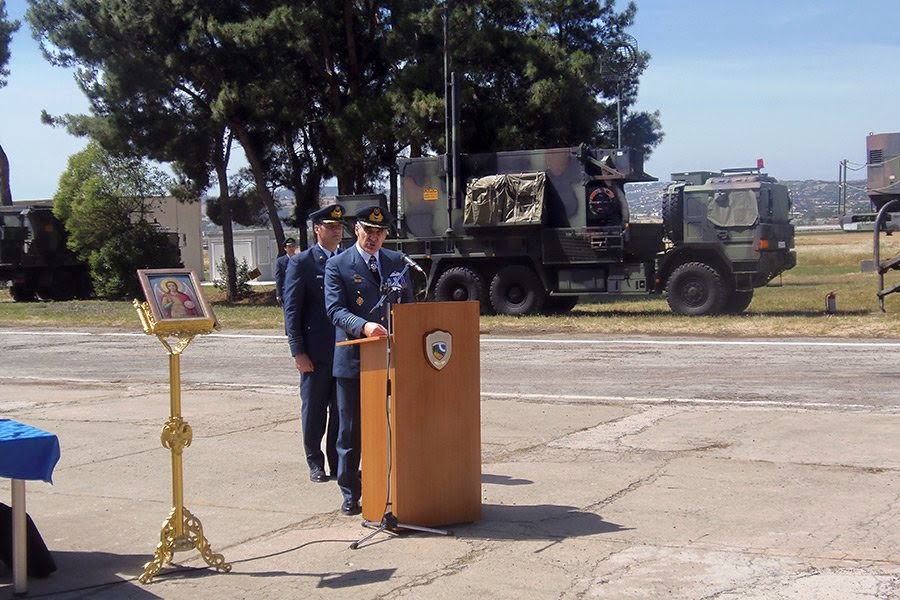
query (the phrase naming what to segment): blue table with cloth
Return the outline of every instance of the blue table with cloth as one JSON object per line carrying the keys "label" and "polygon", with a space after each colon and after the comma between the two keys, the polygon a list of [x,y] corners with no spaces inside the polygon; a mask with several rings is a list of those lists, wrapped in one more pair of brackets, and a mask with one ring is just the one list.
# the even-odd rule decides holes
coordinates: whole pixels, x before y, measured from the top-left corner
{"label": "blue table with cloth", "polygon": [[60,457],[59,441],[56,435],[10,419],[0,419],[0,476],[12,479],[12,487],[13,573],[15,593],[19,594],[27,592],[27,569],[25,489],[25,480],[39,480],[52,483],[52,473]]}

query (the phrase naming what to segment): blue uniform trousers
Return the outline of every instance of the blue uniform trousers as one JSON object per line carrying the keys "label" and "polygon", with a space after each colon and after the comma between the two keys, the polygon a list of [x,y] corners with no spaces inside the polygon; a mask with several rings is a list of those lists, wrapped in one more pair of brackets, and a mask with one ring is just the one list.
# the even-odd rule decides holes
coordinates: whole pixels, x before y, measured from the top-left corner
{"label": "blue uniform trousers", "polygon": [[337,444],[338,464],[337,481],[345,500],[358,501],[361,495],[361,484],[359,476],[359,471],[361,451],[360,418],[360,380],[356,378],[349,378],[337,377],[337,403],[339,418],[339,427]]}
{"label": "blue uniform trousers", "polygon": [[[338,471],[338,459],[336,445],[338,430],[338,420],[335,381],[329,364],[327,369],[321,368],[311,372],[300,373],[301,425],[305,454],[308,465],[311,470],[315,468],[325,470],[325,462],[327,458],[328,470],[333,477]],[[325,436],[326,450],[324,454],[321,449],[321,441]]]}

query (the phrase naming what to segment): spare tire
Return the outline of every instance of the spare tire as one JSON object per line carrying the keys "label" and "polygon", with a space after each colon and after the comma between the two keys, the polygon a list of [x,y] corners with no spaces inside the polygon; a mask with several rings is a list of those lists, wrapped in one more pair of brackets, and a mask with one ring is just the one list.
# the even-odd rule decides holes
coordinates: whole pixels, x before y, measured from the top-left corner
{"label": "spare tire", "polygon": [[676,184],[669,187],[664,193],[662,203],[662,217],[664,230],[669,239],[674,242],[678,242],[683,241],[684,217],[684,184]]}
{"label": "spare tire", "polygon": [[599,186],[591,191],[588,197],[588,210],[591,216],[598,224],[605,225],[621,225],[623,221],[622,212],[621,208],[623,204],[622,199],[616,189],[611,188],[604,186]]}

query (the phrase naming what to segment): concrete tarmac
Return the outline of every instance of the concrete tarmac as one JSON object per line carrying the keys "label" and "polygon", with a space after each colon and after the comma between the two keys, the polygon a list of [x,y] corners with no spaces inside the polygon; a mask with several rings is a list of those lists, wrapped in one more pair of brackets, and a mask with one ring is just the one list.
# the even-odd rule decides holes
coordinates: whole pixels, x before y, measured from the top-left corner
{"label": "concrete tarmac", "polygon": [[[147,585],[137,581],[159,540],[161,526],[172,506],[170,455],[158,439],[169,410],[168,380],[48,381],[8,373],[0,382],[0,418],[13,418],[58,434],[63,452],[52,483],[28,482],[27,507],[57,563],[58,571],[46,579],[30,579],[28,597],[120,599],[285,598],[520,598],[853,599],[900,598],[900,411],[895,404],[862,408],[653,402],[561,402],[486,394],[482,400],[482,520],[452,527],[451,537],[413,532],[396,537],[380,534],[358,550],[349,544],[369,532],[357,517],[342,516],[336,483],[310,483],[301,453],[297,393],[293,386],[257,385],[236,373],[242,385],[193,384],[190,373],[182,374],[183,415],[193,429],[193,443],[184,452],[185,505],[199,521],[212,549],[232,565],[229,574],[210,569],[197,550],[182,551]],[[0,569],[0,598],[12,596],[11,572]],[[9,481],[0,480],[0,495],[9,497]]]}

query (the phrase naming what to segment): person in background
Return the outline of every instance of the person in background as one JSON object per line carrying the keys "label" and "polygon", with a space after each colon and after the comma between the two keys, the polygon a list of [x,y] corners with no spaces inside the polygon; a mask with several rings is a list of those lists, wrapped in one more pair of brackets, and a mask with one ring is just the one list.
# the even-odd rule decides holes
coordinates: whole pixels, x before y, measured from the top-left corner
{"label": "person in background", "polygon": [[[383,293],[382,282],[390,278],[398,278],[404,271],[403,255],[399,252],[381,248],[391,224],[391,215],[379,206],[370,206],[357,211],[354,229],[357,240],[353,247],[347,249],[328,262],[325,269],[325,306],[328,317],[335,326],[335,341],[387,335],[386,323],[388,302],[372,312]],[[343,496],[342,513],[348,515],[360,514],[361,483],[359,474],[360,454],[360,378],[359,349],[357,345],[335,347],[333,370],[337,383],[337,402],[339,418],[338,446],[338,483]],[[399,298],[392,298],[392,302],[413,302],[413,296],[409,275],[404,275]]]}
{"label": "person in background", "polygon": [[[336,330],[324,310],[324,283],[325,263],[337,252],[343,233],[344,208],[337,203],[322,208],[310,214],[316,243],[306,250],[290,258],[284,279],[284,292],[283,305],[286,331],[291,354],[300,376],[301,420],[301,431],[310,480],[314,482],[327,482],[330,476],[325,472],[326,460],[331,474],[335,476],[338,466],[336,443],[338,428],[335,381],[332,372],[332,367]],[[320,448],[325,437],[325,452]]]}
{"label": "person in background", "polygon": [[284,253],[277,258],[275,270],[275,289],[276,301],[279,306],[283,304],[284,283],[287,267],[290,259],[296,252],[296,241],[292,236],[285,239],[283,246]]}

